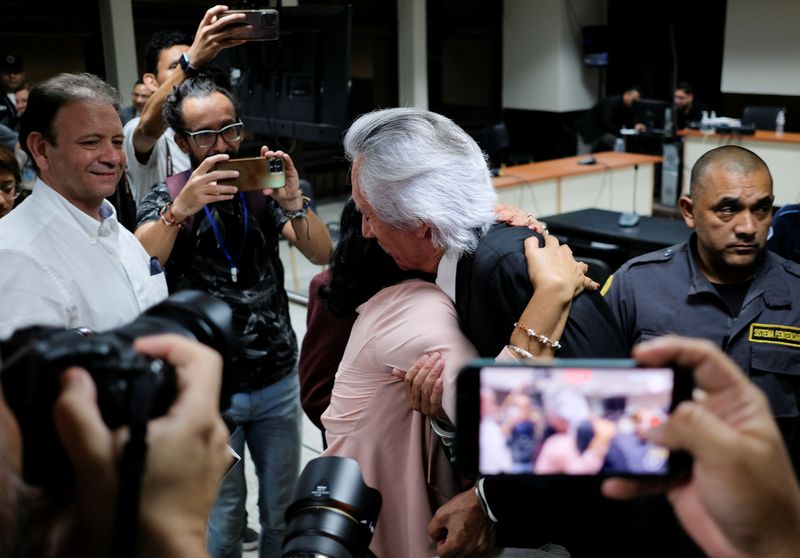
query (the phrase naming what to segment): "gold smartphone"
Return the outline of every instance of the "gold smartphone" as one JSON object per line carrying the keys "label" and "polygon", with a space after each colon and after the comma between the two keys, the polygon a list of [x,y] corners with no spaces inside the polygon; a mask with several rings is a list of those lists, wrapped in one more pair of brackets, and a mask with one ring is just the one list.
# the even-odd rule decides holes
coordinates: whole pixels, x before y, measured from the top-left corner
{"label": "gold smartphone", "polygon": [[236,186],[242,192],[257,190],[283,188],[285,184],[285,177],[283,159],[275,157],[271,158],[254,157],[250,158],[232,159],[218,163],[215,170],[235,170],[239,172],[239,178],[225,179],[220,183]]}

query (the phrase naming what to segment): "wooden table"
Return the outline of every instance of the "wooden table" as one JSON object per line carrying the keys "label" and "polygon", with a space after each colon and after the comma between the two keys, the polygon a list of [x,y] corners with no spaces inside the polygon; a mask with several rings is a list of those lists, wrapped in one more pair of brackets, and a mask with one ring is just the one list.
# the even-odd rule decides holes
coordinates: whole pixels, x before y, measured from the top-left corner
{"label": "wooden table", "polygon": [[651,215],[653,202],[654,164],[661,162],[662,157],[620,152],[594,153],[596,164],[582,165],[578,163],[588,156],[577,156],[508,167],[501,170],[501,175],[493,179],[500,202],[514,205],[539,216],[555,214],[590,208],[608,209],[614,211],[629,212],[633,210],[642,215]]}
{"label": "wooden table", "polygon": [[685,193],[689,190],[691,170],[697,160],[705,153],[714,148],[725,145],[736,145],[747,148],[759,155],[767,163],[773,178],[773,188],[775,196],[775,205],[800,202],[800,133],[786,133],[779,135],[771,131],[758,130],[752,135],[736,135],[709,133],[704,133],[697,130],[684,130],[678,133],[683,137],[683,189]]}

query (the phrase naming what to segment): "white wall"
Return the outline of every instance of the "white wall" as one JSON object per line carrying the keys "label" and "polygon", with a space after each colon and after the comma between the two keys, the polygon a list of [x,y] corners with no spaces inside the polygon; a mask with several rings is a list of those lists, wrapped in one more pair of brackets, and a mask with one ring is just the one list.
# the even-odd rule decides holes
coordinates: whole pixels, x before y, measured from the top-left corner
{"label": "white wall", "polygon": [[606,2],[602,0],[504,0],[503,55],[503,108],[563,112],[587,109],[596,102],[598,70],[585,68],[582,61],[581,42],[581,27],[606,23]]}
{"label": "white wall", "polygon": [[746,93],[788,95],[800,95],[800,3],[796,0],[728,0],[727,5],[721,91],[731,93]]}

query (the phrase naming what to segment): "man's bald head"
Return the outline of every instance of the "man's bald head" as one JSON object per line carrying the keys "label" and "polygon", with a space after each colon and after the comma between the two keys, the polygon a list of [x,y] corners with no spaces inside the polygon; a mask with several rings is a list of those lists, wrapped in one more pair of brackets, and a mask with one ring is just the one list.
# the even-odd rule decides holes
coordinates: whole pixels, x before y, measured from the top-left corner
{"label": "man's bald head", "polygon": [[766,172],[769,177],[770,190],[772,190],[772,176],[766,164],[760,157],[750,150],[738,146],[726,145],[709,151],[699,158],[692,169],[690,184],[690,196],[695,200],[703,188],[708,172],[713,169],[741,175],[750,175],[762,171]]}

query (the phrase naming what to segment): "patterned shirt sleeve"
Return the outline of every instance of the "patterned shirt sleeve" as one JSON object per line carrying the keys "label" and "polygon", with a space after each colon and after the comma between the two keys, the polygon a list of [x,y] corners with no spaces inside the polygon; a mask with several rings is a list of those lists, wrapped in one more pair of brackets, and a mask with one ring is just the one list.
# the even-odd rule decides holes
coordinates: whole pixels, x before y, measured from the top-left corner
{"label": "patterned shirt sleeve", "polygon": [[154,221],[159,218],[159,214],[161,210],[166,204],[170,202],[170,196],[165,183],[161,182],[156,185],[153,188],[141,202],[138,207],[137,216],[137,227],[147,222]]}

